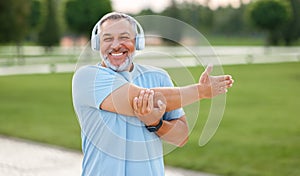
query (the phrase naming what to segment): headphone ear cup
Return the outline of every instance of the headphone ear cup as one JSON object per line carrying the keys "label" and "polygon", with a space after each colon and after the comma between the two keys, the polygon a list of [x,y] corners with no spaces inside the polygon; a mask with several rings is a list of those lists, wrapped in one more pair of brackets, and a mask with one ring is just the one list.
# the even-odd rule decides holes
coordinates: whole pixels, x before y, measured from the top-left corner
{"label": "headphone ear cup", "polygon": [[100,50],[100,39],[99,35],[96,35],[95,40],[96,42],[95,47],[96,45],[95,50],[98,51]]}
{"label": "headphone ear cup", "polygon": [[145,39],[143,35],[138,34],[137,36],[136,34],[136,38],[135,45],[136,50],[143,50],[145,46]]}
{"label": "headphone ear cup", "polygon": [[99,21],[94,27],[92,31],[91,38],[91,46],[92,50],[97,51],[101,50],[100,49],[100,37],[98,33],[98,27]]}
{"label": "headphone ear cup", "polygon": [[100,40],[99,35],[94,35],[91,42],[91,46],[93,50],[98,51],[100,50]]}

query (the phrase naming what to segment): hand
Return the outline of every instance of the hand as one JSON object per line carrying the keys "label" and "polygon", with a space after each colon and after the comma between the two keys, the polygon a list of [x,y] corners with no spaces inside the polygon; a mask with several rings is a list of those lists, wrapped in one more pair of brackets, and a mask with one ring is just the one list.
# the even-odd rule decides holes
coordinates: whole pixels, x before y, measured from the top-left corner
{"label": "hand", "polygon": [[204,72],[202,74],[199,80],[199,87],[200,85],[199,91],[199,95],[200,99],[207,98],[212,98],[216,96],[221,94],[226,93],[228,88],[232,87],[234,81],[230,75],[210,76],[211,70],[212,72],[213,67],[212,65],[208,65]]}
{"label": "hand", "polygon": [[142,90],[139,95],[139,96],[134,98],[133,101],[133,107],[135,115],[147,126],[150,126],[157,125],[165,112],[166,108],[166,100],[162,93],[157,92],[153,93],[155,92],[152,90],[146,89],[148,90]]}

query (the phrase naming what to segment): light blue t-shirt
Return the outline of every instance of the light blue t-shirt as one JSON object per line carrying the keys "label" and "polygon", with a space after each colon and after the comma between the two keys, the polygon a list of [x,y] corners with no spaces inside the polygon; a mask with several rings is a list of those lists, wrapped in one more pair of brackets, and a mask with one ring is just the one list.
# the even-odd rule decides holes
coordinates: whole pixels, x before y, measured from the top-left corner
{"label": "light blue t-shirt", "polygon": [[[72,84],[73,104],[81,127],[82,145],[83,154],[84,154],[82,165],[82,176],[164,176],[163,152],[162,143],[159,137],[154,133],[149,132],[138,118],[118,114],[99,109],[99,107],[103,100],[115,90],[128,83],[132,83],[143,88],[166,87],[174,87],[169,76],[164,70],[149,66],[143,66],[138,64],[134,64],[134,68],[132,72],[115,72],[110,69],[98,65],[92,66],[86,66],[81,68],[74,73]],[[178,109],[164,114],[163,119],[168,120],[177,119],[184,115],[183,109]]]}

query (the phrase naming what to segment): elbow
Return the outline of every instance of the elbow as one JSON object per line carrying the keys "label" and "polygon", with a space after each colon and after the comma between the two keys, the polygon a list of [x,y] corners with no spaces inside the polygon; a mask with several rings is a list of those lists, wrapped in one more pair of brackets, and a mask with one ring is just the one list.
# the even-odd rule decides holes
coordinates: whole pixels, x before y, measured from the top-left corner
{"label": "elbow", "polygon": [[189,132],[188,127],[186,124],[180,133],[179,132],[180,136],[181,137],[176,138],[176,142],[174,144],[178,147],[182,147],[188,142],[189,136]]}
{"label": "elbow", "polygon": [[[188,126],[185,120],[185,117],[182,118],[182,119],[174,121],[172,121],[172,125],[171,126],[169,125],[170,128],[169,128],[163,132],[162,131],[157,134],[161,137],[160,138],[173,145],[178,147],[182,147],[188,142],[189,136],[189,131]],[[171,122],[170,123],[166,123],[166,124],[170,124]]]}
{"label": "elbow", "polygon": [[170,137],[172,138],[165,136],[161,136],[162,139],[171,144],[177,147],[182,147],[187,143],[189,138],[188,133],[185,134],[180,136],[174,137]]}
{"label": "elbow", "polygon": [[188,130],[187,127],[185,131],[181,133],[182,135],[181,137],[177,138],[176,142],[175,140],[173,144],[178,147],[183,147],[188,141],[189,137],[188,132]]}
{"label": "elbow", "polygon": [[175,146],[179,147],[183,147],[188,141],[189,137],[187,135],[186,138],[178,143],[179,144]]}
{"label": "elbow", "polygon": [[177,146],[179,147],[183,147],[188,141],[189,137],[189,130],[187,125],[185,125],[185,127],[181,134],[182,134],[182,137],[180,138],[181,140],[179,142]]}

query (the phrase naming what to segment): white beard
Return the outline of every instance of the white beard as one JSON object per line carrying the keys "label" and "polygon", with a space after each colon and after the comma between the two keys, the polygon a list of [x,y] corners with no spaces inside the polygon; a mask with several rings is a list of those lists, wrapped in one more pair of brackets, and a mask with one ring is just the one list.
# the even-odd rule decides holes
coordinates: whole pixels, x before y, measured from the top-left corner
{"label": "white beard", "polygon": [[125,58],[127,59],[120,65],[118,66],[114,66],[113,63],[112,65],[108,57],[108,55],[103,56],[101,53],[101,57],[107,67],[117,72],[119,72],[128,71],[133,61],[133,56],[129,56]]}

